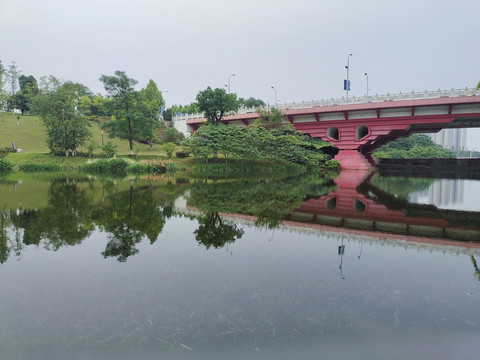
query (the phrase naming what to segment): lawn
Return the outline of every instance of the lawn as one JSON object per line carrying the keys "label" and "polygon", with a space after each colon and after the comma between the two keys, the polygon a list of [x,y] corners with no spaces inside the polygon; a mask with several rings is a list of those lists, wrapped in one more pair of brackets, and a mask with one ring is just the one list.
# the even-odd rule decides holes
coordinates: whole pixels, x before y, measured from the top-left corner
{"label": "lawn", "polygon": [[[10,113],[0,113],[0,148],[12,148],[12,142],[15,142],[17,148],[22,149],[22,152],[27,153],[48,154],[49,152],[46,142],[47,138],[46,131],[39,118],[35,116],[20,116],[20,119]],[[134,143],[134,151],[137,156],[146,155],[166,158],[166,153],[164,152],[161,144],[153,144],[153,150],[149,150],[149,146],[145,144]],[[102,152],[101,148],[102,142],[102,131],[97,122],[91,121],[91,125],[90,130],[92,134],[92,139],[86,142],[88,144],[92,141],[98,146],[93,154],[100,155]],[[117,139],[109,139],[107,134],[103,133],[103,144],[110,140],[116,146],[119,156],[129,155],[130,153],[128,141]],[[86,148],[79,148],[80,152],[86,152]]]}

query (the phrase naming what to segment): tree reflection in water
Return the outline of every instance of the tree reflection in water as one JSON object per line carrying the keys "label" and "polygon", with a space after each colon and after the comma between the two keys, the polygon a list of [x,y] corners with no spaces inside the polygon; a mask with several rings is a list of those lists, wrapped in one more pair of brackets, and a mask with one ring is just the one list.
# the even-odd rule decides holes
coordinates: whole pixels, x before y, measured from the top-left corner
{"label": "tree reflection in water", "polygon": [[114,193],[109,196],[105,205],[94,211],[92,215],[97,225],[104,231],[108,232],[109,241],[106,246],[105,250],[102,254],[105,258],[110,257],[116,257],[119,262],[125,262],[129,256],[137,254],[139,250],[135,247],[142,239],[146,235],[152,244],[156,241],[165,224],[164,216],[153,195],[151,187],[147,186],[135,189],[132,181],[128,191]]}
{"label": "tree reflection in water", "polygon": [[230,224],[222,219],[217,212],[210,212],[199,219],[200,226],[194,232],[197,242],[204,245],[208,249],[212,246],[215,248],[220,248],[229,243],[232,243],[243,236],[244,232],[243,230],[237,228],[236,224]]}

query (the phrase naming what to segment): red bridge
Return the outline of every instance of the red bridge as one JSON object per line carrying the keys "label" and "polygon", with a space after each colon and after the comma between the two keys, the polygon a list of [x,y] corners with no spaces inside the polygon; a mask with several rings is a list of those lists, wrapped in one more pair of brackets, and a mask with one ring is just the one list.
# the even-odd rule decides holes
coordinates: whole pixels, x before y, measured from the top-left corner
{"label": "red bridge", "polygon": [[[340,150],[334,158],[340,161],[342,169],[368,169],[376,166],[376,161],[371,154],[373,150],[397,138],[407,136],[413,133],[434,133],[446,128],[459,128],[480,127],[480,91],[464,89],[464,91],[440,92],[429,93],[422,98],[418,98],[418,94],[409,99],[409,94],[401,96],[388,96],[367,98],[368,102],[343,104],[326,104],[322,102],[303,103],[299,109],[298,104],[287,104],[278,107],[286,116],[288,120],[298,130],[313,137],[317,137],[329,142]],[[245,109],[240,113],[225,117],[222,122],[227,124],[248,125],[259,117],[253,109]],[[200,117],[188,116],[186,117],[176,117],[175,122],[185,120],[185,131],[194,132],[207,119]]]}

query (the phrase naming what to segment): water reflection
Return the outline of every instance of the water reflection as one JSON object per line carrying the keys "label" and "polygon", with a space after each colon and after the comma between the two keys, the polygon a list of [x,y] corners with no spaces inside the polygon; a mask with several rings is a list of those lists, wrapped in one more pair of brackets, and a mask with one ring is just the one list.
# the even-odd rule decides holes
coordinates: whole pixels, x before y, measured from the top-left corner
{"label": "water reflection", "polygon": [[[336,179],[324,178],[313,175],[294,177],[247,179],[204,179],[157,182],[137,180],[97,180],[85,177],[52,179],[47,182],[16,182],[12,189],[11,182],[3,181],[0,186],[5,205],[1,213],[0,246],[0,263],[5,262],[12,253],[19,258],[26,245],[40,245],[54,251],[63,246],[71,246],[82,243],[96,228],[105,233],[107,241],[101,256],[123,262],[139,252],[138,246],[145,238],[153,245],[160,236],[166,223],[171,216],[180,214],[197,217],[199,227],[193,232],[197,242],[207,248],[220,248],[241,239],[244,234],[238,221],[252,221],[258,228],[273,228],[286,223],[308,227],[322,225],[365,231],[422,237],[468,241],[480,241],[480,212],[439,209],[432,205],[416,204],[409,201],[411,195],[430,187],[434,179],[383,177],[371,172],[343,171]],[[7,203],[16,204],[18,195],[25,196],[29,187],[33,186],[38,205],[28,197],[22,197],[20,203],[30,205],[23,208],[8,208]],[[44,184],[44,195],[40,197],[39,184]]]}
{"label": "water reflection", "polygon": [[[181,358],[186,354],[196,359],[227,358],[291,358],[305,353],[305,358],[323,357],[340,359],[381,358],[456,358],[457,350],[467,358],[477,356],[480,316],[478,302],[480,279],[478,242],[444,242],[452,230],[470,231],[473,240],[478,226],[478,212],[457,212],[408,202],[408,188],[415,192],[415,185],[424,186],[428,181],[392,181],[399,185],[397,190],[374,173],[342,173],[337,179],[324,179],[314,176],[248,180],[216,179],[197,179],[154,182],[135,179],[108,181],[85,178],[24,182],[13,191],[13,182],[0,183],[0,250],[1,254],[0,299],[0,358],[33,358],[37,359],[86,358]],[[430,240],[425,237],[439,226],[443,227]],[[403,235],[406,228],[417,237]]]}

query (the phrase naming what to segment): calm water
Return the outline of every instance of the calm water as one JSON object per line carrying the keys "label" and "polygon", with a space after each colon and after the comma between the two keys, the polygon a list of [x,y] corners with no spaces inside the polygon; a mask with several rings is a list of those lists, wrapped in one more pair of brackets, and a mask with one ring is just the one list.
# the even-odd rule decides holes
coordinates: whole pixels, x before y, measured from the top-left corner
{"label": "calm water", "polygon": [[[477,359],[480,352],[480,206],[467,210],[433,206],[425,199],[438,180],[375,177],[364,180],[356,173],[333,180],[313,177],[243,180],[221,179],[151,179],[99,180],[81,175],[52,179],[22,173],[0,181],[1,230],[0,253],[0,359],[247,359],[335,358],[340,359]],[[464,200],[479,196],[477,182],[463,182]]]}

